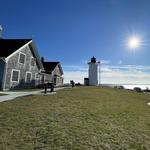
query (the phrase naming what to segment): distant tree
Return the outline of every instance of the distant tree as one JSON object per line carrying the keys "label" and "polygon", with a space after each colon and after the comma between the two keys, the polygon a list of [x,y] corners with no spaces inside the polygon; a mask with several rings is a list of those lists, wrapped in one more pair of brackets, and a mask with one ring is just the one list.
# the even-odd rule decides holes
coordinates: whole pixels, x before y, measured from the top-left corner
{"label": "distant tree", "polygon": [[75,82],[72,80],[70,80],[70,83],[73,88],[75,86]]}
{"label": "distant tree", "polygon": [[75,84],[75,86],[81,86],[82,84],[78,82],[78,83]]}
{"label": "distant tree", "polygon": [[138,87],[134,87],[134,91],[138,92],[142,92],[142,89]]}

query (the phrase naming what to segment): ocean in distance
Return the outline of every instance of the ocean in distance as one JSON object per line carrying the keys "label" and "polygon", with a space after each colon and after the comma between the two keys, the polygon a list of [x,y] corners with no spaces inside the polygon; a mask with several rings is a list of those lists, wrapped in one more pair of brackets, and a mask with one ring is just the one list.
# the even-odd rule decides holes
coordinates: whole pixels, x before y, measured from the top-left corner
{"label": "ocean in distance", "polygon": [[118,86],[122,86],[126,89],[128,89],[132,90],[136,87],[138,87],[142,89],[142,90],[149,89],[150,89],[150,84],[103,84],[101,85],[113,87]]}

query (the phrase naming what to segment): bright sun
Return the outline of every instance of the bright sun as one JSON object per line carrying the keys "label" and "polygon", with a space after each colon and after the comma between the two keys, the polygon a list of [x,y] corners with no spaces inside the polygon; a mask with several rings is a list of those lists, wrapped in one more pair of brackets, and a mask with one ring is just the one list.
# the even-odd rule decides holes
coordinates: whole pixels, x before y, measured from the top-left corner
{"label": "bright sun", "polygon": [[128,42],[128,46],[130,49],[134,49],[139,47],[140,45],[140,39],[137,37],[133,37],[129,38]]}

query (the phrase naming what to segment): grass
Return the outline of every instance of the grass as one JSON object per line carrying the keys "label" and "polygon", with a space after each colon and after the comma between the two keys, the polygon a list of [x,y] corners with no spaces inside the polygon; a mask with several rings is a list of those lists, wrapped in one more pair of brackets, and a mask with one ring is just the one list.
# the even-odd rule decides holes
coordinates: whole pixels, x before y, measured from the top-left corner
{"label": "grass", "polygon": [[150,95],[123,90],[105,88],[87,87],[83,88],[66,89],[58,91],[56,95],[26,97],[7,102],[0,103],[0,149],[3,150],[72,150],[93,150],[102,149],[106,150],[127,149],[132,149],[141,150],[150,149],[150,108],[147,104],[150,100]]}
{"label": "grass", "polygon": [[1,96],[7,95],[7,94],[0,93],[0,97]]}

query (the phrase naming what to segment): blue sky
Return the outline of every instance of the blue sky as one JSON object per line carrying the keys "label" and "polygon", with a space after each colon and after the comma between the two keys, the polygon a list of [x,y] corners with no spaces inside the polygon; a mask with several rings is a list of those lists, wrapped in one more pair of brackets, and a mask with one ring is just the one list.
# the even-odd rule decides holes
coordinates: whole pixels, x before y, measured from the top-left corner
{"label": "blue sky", "polygon": [[[87,77],[87,71],[88,67],[86,63],[93,56],[102,61],[102,83],[139,83],[141,84],[150,83],[150,76],[149,72],[150,60],[150,1],[148,0],[41,0],[36,1],[34,0],[1,0],[0,9],[0,24],[2,24],[4,30],[3,33],[3,38],[33,38],[37,46],[40,55],[45,57],[46,60],[53,61],[60,61],[63,67],[65,82],[67,82],[71,79],[73,79],[77,82],[83,82],[83,77]],[[127,39],[133,35],[140,37],[141,41],[141,46],[133,52],[127,46]]]}

